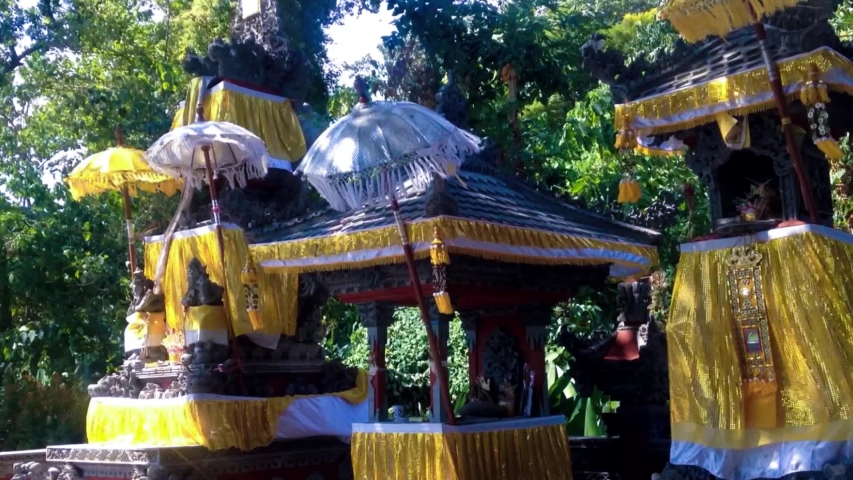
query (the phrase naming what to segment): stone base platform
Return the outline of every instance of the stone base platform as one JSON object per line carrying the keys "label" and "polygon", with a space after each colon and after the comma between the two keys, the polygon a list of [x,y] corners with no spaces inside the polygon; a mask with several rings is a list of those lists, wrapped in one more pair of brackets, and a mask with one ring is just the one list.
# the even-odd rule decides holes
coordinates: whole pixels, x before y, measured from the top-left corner
{"label": "stone base platform", "polygon": [[[0,480],[22,479],[97,480],[129,479],[138,480],[247,480],[251,479],[326,480],[349,480],[353,479],[348,445],[335,438],[313,438],[307,439],[277,441],[268,446],[248,452],[234,451],[209,451],[203,447],[123,448],[90,444],[49,447],[45,450],[26,452],[13,452],[0,454]],[[13,464],[18,464],[18,472],[13,471]]]}

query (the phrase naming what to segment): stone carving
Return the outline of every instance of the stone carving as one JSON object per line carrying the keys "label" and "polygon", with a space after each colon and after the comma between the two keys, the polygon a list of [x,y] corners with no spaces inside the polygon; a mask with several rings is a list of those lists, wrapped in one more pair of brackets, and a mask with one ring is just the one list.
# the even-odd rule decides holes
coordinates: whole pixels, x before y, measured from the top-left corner
{"label": "stone carving", "polygon": [[448,82],[440,88],[436,96],[437,104],[436,111],[443,116],[452,124],[461,129],[467,129],[467,101],[461,89],[456,82],[455,78],[455,74],[452,70],[448,72]]}
{"label": "stone carving", "polygon": [[128,310],[128,317],[136,312],[146,312],[155,313],[165,311],[165,296],[161,293],[155,295],[154,288],[154,283],[151,279],[146,278],[142,270],[137,268],[132,275],[131,288],[132,299],[130,307]]}
{"label": "stone carving", "polygon": [[186,346],[184,353],[181,358],[183,366],[213,364],[219,364],[225,361],[228,357],[228,347],[212,342],[204,341],[200,341]]}
{"label": "stone carving", "polygon": [[485,342],[485,347],[482,356],[484,377],[497,385],[502,385],[506,381],[518,386],[521,378],[522,365],[516,340],[502,329],[496,328],[488,337]]}
{"label": "stone carving", "polygon": [[222,298],[224,291],[223,287],[211,281],[206,268],[197,258],[193,258],[190,262],[187,268],[188,289],[181,302],[185,308],[197,306],[219,306],[223,305]]}
{"label": "stone carving", "polygon": [[629,282],[625,283],[620,283],[617,287],[617,303],[621,311],[618,317],[619,327],[637,327],[647,324],[648,318],[648,310],[651,299],[651,285],[647,282]]}
{"label": "stone carving", "polygon": [[226,386],[229,379],[232,375],[226,375],[226,373],[233,365],[231,364],[232,360],[228,359],[222,366],[208,366],[204,365],[194,366],[187,369],[186,380],[186,392],[189,394],[222,394],[226,393]]}
{"label": "stone carving", "polygon": [[10,480],[42,480],[52,478],[49,474],[48,469],[45,465],[39,462],[28,462],[26,463],[15,463],[13,467],[13,475]]}
{"label": "stone carving", "polygon": [[521,377],[522,369],[520,355],[516,340],[498,327],[486,339],[482,356],[484,375],[471,385],[468,396],[468,403],[459,410],[458,414],[463,417],[498,418],[515,416],[518,410],[518,401],[521,391]]}
{"label": "stone carving", "polygon": [[137,374],[142,370],[142,362],[138,360],[132,360],[125,363],[118,373],[108,375],[102,378],[97,383],[87,386],[87,392],[91,398],[102,397],[129,398],[138,398],[143,388],[143,383],[138,379]]}
{"label": "stone carving", "polygon": [[[165,297],[163,293],[157,294],[154,291],[154,282],[146,277],[141,269],[136,269],[132,275],[131,288],[131,304],[126,315],[130,316],[136,313],[159,313],[165,311]],[[128,352],[130,357],[138,358],[147,363],[151,362],[164,361],[168,359],[168,353],[165,347],[158,345],[135,350]]]}
{"label": "stone carving", "polygon": [[447,191],[446,180],[438,175],[434,175],[432,183],[425,206],[426,217],[428,218],[445,215],[454,216],[458,214],[458,203],[452,195]]}
{"label": "stone carving", "polygon": [[296,49],[285,33],[277,12],[278,3],[274,0],[262,0],[261,13],[245,20],[239,13],[232,25],[230,43],[217,38],[209,47],[206,56],[200,56],[188,50],[183,67],[186,72],[194,76],[215,76],[248,83],[274,90],[283,96],[296,100],[300,103],[305,99],[310,83],[311,66],[303,51]]}

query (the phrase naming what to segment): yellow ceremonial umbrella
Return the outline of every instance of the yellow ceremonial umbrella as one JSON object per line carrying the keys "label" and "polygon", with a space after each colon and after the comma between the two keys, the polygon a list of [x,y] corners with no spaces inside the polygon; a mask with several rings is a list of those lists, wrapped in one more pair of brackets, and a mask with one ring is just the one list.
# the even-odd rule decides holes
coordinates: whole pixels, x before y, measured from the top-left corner
{"label": "yellow ceremonial umbrella", "polygon": [[69,187],[73,199],[78,200],[84,196],[111,191],[121,191],[124,201],[124,210],[127,229],[130,270],[132,274],[136,266],[130,196],[136,196],[138,189],[151,193],[160,192],[170,196],[182,188],[183,182],[168,175],[155,172],[149,165],[142,150],[123,147],[123,137],[120,129],[116,129],[116,135],[119,146],[111,148],[88,157],[75,167],[65,180]]}
{"label": "yellow ceremonial umbrella", "polygon": [[753,26],[768,74],[769,81],[781,120],[787,146],[798,180],[805,204],[809,212],[812,223],[818,223],[817,207],[812,190],[808,182],[796,141],[795,130],[788,113],[788,103],[781,81],[780,70],[767,46],[767,36],[762,19],[777,12],[796,5],[805,0],[665,0],[660,9],[658,17],[671,23],[683,38],[689,42],[698,42],[709,36],[717,36],[724,37],[732,31],[749,25]]}

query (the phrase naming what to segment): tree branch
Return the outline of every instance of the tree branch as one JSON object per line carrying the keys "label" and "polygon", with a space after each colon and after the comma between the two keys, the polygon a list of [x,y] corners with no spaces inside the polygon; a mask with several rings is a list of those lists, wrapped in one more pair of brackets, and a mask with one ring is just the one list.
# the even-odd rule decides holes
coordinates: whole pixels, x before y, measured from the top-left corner
{"label": "tree branch", "polygon": [[23,65],[23,61],[28,57],[33,54],[46,49],[49,47],[49,43],[45,41],[40,41],[34,43],[19,54],[18,54],[13,46],[11,49],[8,61],[4,61],[0,70],[0,75],[4,76],[10,74],[17,68]]}

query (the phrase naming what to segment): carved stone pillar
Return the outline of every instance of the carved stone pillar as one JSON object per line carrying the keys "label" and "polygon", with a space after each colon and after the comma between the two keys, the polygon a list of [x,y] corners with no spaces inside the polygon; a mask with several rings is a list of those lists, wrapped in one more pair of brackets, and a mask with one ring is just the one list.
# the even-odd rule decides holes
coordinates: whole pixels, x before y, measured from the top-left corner
{"label": "carved stone pillar", "polygon": [[526,320],[526,335],[530,351],[528,362],[530,371],[534,373],[533,392],[533,399],[531,411],[531,416],[549,416],[548,387],[546,377],[545,347],[548,339],[548,325],[550,324],[553,312],[553,305],[539,305],[529,309]]}
{"label": "carved stone pillar", "polygon": [[379,422],[388,420],[388,409],[386,397],[387,377],[385,353],[387,342],[387,330],[393,321],[394,305],[377,302],[357,305],[363,325],[367,328],[367,335],[370,351],[369,367],[370,371],[370,387],[368,391],[368,403],[369,421]]}
{"label": "carved stone pillar", "polygon": [[477,343],[477,328],[479,324],[480,314],[475,311],[468,311],[464,312],[459,312],[462,327],[465,333],[467,343],[468,355],[468,363],[469,385],[473,385],[477,378],[480,366]]}
{"label": "carved stone pillar", "polygon": [[430,422],[437,423],[445,423],[454,412],[447,412],[442,404],[441,397],[440,387],[435,374],[432,368],[443,368],[445,376],[449,380],[448,362],[447,364],[448,351],[449,325],[454,316],[439,313],[438,309],[433,299],[429,298],[427,302],[432,328],[437,340],[440,359],[440,366],[433,366],[430,361],[430,397],[431,403]]}

